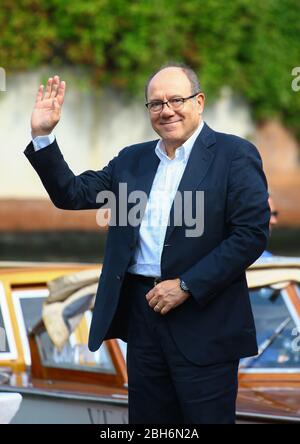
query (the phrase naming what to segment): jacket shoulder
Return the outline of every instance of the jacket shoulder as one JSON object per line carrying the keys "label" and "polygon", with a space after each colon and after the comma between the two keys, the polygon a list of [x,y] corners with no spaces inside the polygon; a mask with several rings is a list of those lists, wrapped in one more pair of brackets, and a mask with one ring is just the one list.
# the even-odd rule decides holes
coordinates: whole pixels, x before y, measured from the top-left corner
{"label": "jacket shoulder", "polygon": [[222,150],[226,151],[229,157],[235,157],[236,155],[259,154],[258,150],[253,143],[243,138],[236,135],[225,133],[219,132],[215,132],[216,142],[220,145]]}
{"label": "jacket shoulder", "polygon": [[158,139],[150,141],[135,144],[128,146],[124,148],[119,152],[118,157],[120,157],[124,158],[124,156],[127,158],[132,157],[139,156],[145,152],[150,151],[148,150],[154,149],[158,141]]}

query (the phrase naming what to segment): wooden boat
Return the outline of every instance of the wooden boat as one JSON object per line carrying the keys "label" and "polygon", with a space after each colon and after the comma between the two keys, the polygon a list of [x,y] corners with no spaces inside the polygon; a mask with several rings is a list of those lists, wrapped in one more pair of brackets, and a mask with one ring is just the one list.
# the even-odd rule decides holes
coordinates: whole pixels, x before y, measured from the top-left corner
{"label": "wooden boat", "polygon": [[[126,344],[118,340],[106,341],[97,353],[88,352],[87,343],[89,326],[91,319],[91,310],[86,310],[76,328],[65,341],[63,346],[55,347],[41,317],[42,307],[49,294],[49,283],[91,272],[92,277],[97,280],[101,267],[89,264],[0,264],[0,326],[5,328],[6,341],[5,350],[0,351],[0,392],[19,392],[23,397],[21,406],[12,423],[57,423],[124,424],[128,422],[127,402]],[[258,356],[241,360],[239,375],[239,390],[237,406],[237,421],[243,423],[272,422],[300,422],[300,258],[272,258],[256,262],[247,272],[247,277],[260,347]]]}
{"label": "wooden boat", "polygon": [[80,271],[94,269],[100,270],[100,266],[72,264],[31,264],[27,266],[20,264],[16,267],[11,264],[6,264],[0,268],[0,326],[5,327],[6,339],[5,349],[0,350],[0,392],[18,392],[23,396],[22,405],[11,423],[93,423],[100,424],[127,423],[127,394],[126,385],[127,381],[126,368],[121,341],[107,341],[97,353],[89,353],[87,346],[89,324],[91,320],[91,314],[88,310],[62,350],[58,351],[51,342],[41,320],[42,306],[49,293],[46,283],[61,276],[72,275]]}
{"label": "wooden boat", "polygon": [[299,288],[300,278],[300,258],[286,258],[275,257],[256,262],[247,272],[248,285],[250,289],[251,303],[256,325],[259,348],[259,354],[255,357],[241,360],[239,374],[239,389],[237,407],[237,417],[240,422],[287,423],[300,423],[300,292]]}

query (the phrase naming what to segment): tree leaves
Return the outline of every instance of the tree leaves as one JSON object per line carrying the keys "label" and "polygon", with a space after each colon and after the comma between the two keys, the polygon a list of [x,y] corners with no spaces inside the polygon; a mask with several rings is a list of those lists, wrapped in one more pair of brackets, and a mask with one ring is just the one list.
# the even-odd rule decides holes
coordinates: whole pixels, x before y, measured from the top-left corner
{"label": "tree leaves", "polygon": [[299,120],[300,94],[292,90],[292,68],[300,65],[300,46],[298,42],[300,33],[300,4],[298,0],[265,0],[261,3],[250,0],[237,0],[230,2],[223,0],[208,0],[204,2],[197,0],[83,0],[16,0],[2,0],[0,12],[0,64],[8,71],[31,69],[46,64],[54,66],[86,66],[92,82],[100,86],[107,85],[126,90],[132,95],[143,94],[143,86],[150,73],[168,60],[184,61],[192,66],[200,75],[200,80],[209,100],[216,98],[222,86],[227,85],[247,99],[257,120],[278,116],[300,136]]}

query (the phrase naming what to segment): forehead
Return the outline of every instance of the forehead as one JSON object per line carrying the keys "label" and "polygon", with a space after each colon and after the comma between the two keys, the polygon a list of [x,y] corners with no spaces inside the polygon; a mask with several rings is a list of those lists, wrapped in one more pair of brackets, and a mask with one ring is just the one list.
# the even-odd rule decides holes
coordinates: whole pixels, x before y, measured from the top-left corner
{"label": "forehead", "polygon": [[182,69],[173,67],[171,68],[166,68],[158,72],[151,80],[148,87],[148,99],[162,98],[166,96],[169,97],[173,95],[189,95],[191,92],[191,84],[188,78]]}

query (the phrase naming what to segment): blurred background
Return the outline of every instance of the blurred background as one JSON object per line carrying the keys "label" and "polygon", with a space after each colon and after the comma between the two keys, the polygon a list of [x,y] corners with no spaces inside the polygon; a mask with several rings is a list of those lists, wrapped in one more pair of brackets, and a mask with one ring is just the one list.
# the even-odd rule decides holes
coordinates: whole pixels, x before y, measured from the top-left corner
{"label": "blurred background", "polygon": [[149,1],[107,0],[0,0],[0,119],[1,123],[0,142],[1,153],[0,172],[0,260],[23,260],[99,262],[102,258],[106,232],[96,224],[96,211],[61,211],[53,206],[36,174],[22,153],[30,140],[30,117],[37,87],[50,76],[57,74],[67,81],[67,93],[62,119],[55,133],[67,162],[76,174],[88,169],[100,169],[126,145],[156,138],[150,126],[144,102],[144,84],[151,72],[167,61],[185,62],[197,71],[207,99],[204,120],[215,130],[236,134],[252,141],[260,151],[277,215],[268,249],[275,254],[300,256],[300,171],[299,154],[300,126],[299,121],[300,99],[300,0],[237,0],[230,2],[223,0],[153,0]]}

